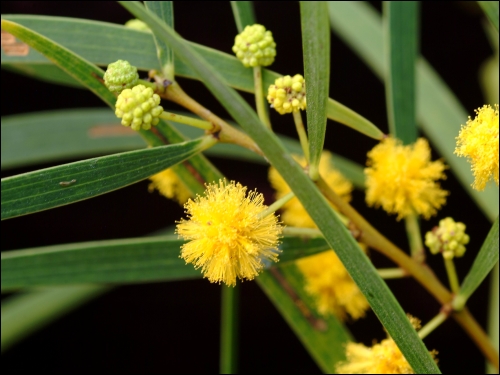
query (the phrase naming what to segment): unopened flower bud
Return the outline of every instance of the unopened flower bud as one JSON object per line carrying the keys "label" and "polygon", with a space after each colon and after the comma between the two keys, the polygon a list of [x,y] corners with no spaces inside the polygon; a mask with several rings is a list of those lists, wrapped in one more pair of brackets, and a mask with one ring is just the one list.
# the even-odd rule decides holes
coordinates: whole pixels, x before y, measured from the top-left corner
{"label": "unopened flower bud", "polygon": [[246,67],[267,66],[272,64],[276,55],[276,46],[271,31],[266,31],[265,27],[255,23],[254,25],[245,27],[244,31],[239,34],[235,37],[235,43],[232,49],[236,56],[244,65]]}
{"label": "unopened flower bud", "polygon": [[163,108],[159,105],[160,101],[159,95],[155,94],[151,88],[147,88],[143,85],[138,85],[130,89],[126,89],[118,96],[115,113],[117,117],[122,119],[121,123],[125,126],[131,126],[133,130],[138,130],[142,129],[146,130],[150,129],[152,125],[157,125],[159,121],[159,117],[163,111]]}
{"label": "unopened flower bud", "polygon": [[425,239],[425,243],[433,254],[441,252],[446,259],[451,259],[455,257],[460,257],[464,255],[466,249],[465,246],[469,241],[469,237],[465,232],[466,225],[460,222],[456,222],[450,217],[443,219],[439,222],[439,227],[435,227],[432,231],[426,233]]}
{"label": "unopened flower bud", "polygon": [[119,60],[109,65],[104,75],[104,82],[106,86],[111,92],[118,93],[122,92],[125,89],[134,87],[138,82],[139,78],[136,66],[131,66],[129,62],[123,60]]}

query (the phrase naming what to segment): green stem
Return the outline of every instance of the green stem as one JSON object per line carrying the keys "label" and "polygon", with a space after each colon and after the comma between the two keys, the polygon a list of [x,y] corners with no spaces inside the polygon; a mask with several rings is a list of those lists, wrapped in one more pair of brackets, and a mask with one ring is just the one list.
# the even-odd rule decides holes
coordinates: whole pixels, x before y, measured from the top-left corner
{"label": "green stem", "polygon": [[290,227],[288,226],[283,229],[283,234],[292,236],[301,237],[315,238],[319,237],[323,237],[323,234],[317,229],[310,228],[306,228]]}
{"label": "green stem", "polygon": [[295,197],[295,193],[291,192],[289,193],[272,204],[266,209],[259,214],[259,217],[263,218],[274,212],[278,210],[284,205],[290,201],[291,199]]}
{"label": "green stem", "polygon": [[231,287],[224,285],[222,286],[221,307],[221,330],[220,353],[220,374],[232,374],[236,373],[237,367],[237,363],[238,349],[237,345],[238,327],[238,308],[239,286]]}
{"label": "green stem", "polygon": [[301,111],[293,111],[293,116],[300,142],[304,155],[308,164],[309,164],[310,157],[309,150],[309,144],[307,135],[302,119],[300,112]]}
{"label": "green stem", "polygon": [[448,276],[449,281],[452,292],[456,294],[457,293],[459,292],[460,287],[456,270],[454,265],[453,258],[447,259],[449,258],[444,258],[445,265]]}
{"label": "green stem", "polygon": [[385,269],[377,269],[377,271],[380,277],[384,279],[391,279],[407,277],[409,276],[407,272],[404,269],[400,268],[387,268]]}
{"label": "green stem", "polygon": [[261,121],[267,128],[272,129],[268,113],[265,106],[266,101],[265,101],[262,83],[262,72],[260,66],[253,67],[254,79],[255,96],[257,112],[258,116]]}
{"label": "green stem", "polygon": [[423,327],[418,331],[418,334],[421,339],[423,339],[434,330],[439,326],[448,318],[449,314],[448,314],[444,312],[440,312]]}
{"label": "green stem", "polygon": [[159,117],[163,119],[168,121],[172,121],[205,130],[211,130],[215,127],[213,124],[207,121],[197,119],[168,112],[163,111]]}
{"label": "green stem", "polygon": [[425,252],[422,240],[418,217],[414,212],[405,218],[406,229],[409,241],[411,253],[412,258],[416,260],[417,262],[424,263],[425,259]]}

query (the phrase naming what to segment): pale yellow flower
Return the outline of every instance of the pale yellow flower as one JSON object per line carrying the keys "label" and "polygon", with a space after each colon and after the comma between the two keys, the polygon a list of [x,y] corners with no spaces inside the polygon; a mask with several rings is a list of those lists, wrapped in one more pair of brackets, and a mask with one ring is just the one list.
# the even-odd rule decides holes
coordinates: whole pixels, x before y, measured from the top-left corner
{"label": "pale yellow flower", "polygon": [[366,180],[366,201],[369,206],[382,207],[386,212],[398,215],[398,220],[415,212],[427,219],[436,214],[437,210],[446,202],[447,191],[441,189],[436,180],[446,178],[444,171],[446,167],[441,160],[431,162],[431,152],[427,141],[421,137],[415,144],[405,146],[399,141],[392,138],[386,138],[368,153],[368,166],[365,170]]}
{"label": "pale yellow flower", "polygon": [[[354,343],[348,343],[346,347],[346,354],[347,360],[338,364],[336,368],[336,372],[342,374],[414,374],[414,371],[401,352],[392,338],[389,337],[381,341],[381,343],[368,347],[362,344]],[[408,316],[411,322],[417,330],[420,328],[420,321],[414,317]],[[436,355],[439,353],[433,349],[430,353],[437,363]]]}
{"label": "pale yellow flower", "polygon": [[191,197],[191,192],[186,186],[178,177],[172,169],[167,169],[163,171],[154,175],[149,178],[152,182],[148,186],[148,191],[152,192],[156,189],[163,195],[169,199],[173,199],[182,205]]}
{"label": "pale yellow flower", "polygon": [[[352,184],[335,168],[331,160],[331,153],[327,151],[323,151],[320,161],[319,170],[321,175],[328,185],[340,196],[346,201],[349,202],[351,198],[351,192],[353,188]],[[315,228],[316,226],[298,199],[295,197],[282,207],[282,213],[281,218],[285,224],[293,226]],[[276,191],[276,199],[280,199],[289,193],[291,190],[284,180],[275,168],[271,167],[269,171],[269,180],[272,186]],[[306,162],[304,158],[296,155],[293,157],[298,161],[300,165],[305,166]]]}
{"label": "pale yellow flower", "polygon": [[233,287],[236,283],[236,278],[253,280],[264,267],[263,260],[277,261],[279,252],[278,245],[282,227],[274,213],[261,217],[263,213],[268,207],[263,204],[264,196],[252,190],[246,195],[247,188],[232,181],[228,183],[222,180],[217,183],[208,185],[204,196],[198,196],[193,200],[189,199],[185,206],[186,212],[189,216],[188,220],[183,219],[178,223],[176,232],[182,237],[190,242],[183,245],[180,256],[188,263],[193,263],[196,268],[202,267],[202,273],[212,282],[222,282]]}
{"label": "pale yellow flower", "polygon": [[472,185],[473,188],[479,191],[483,191],[489,179],[493,179],[499,186],[499,109],[497,104],[494,109],[490,105],[486,105],[474,111],[477,114],[473,121],[469,116],[466,126],[462,126],[457,141],[457,146],[454,153],[468,158],[472,165],[472,169],[475,179]]}
{"label": "pale yellow flower", "polygon": [[324,252],[297,260],[296,263],[298,267],[303,274],[305,279],[305,289],[307,293],[314,297],[318,311],[322,316],[334,315],[345,322],[348,315],[355,320],[365,316],[366,312],[370,307],[366,299],[352,279],[340,260],[332,249]]}

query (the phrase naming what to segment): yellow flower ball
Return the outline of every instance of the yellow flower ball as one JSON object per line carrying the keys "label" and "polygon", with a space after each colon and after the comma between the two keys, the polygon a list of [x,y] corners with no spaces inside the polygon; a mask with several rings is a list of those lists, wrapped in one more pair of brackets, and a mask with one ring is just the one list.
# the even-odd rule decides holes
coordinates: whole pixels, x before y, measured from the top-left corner
{"label": "yellow flower ball", "polygon": [[462,126],[457,141],[457,146],[455,150],[455,154],[468,158],[471,163],[475,180],[471,186],[478,191],[484,190],[488,181],[493,180],[499,185],[499,110],[496,104],[494,110],[490,105],[486,105],[474,111],[477,114],[473,121],[469,116],[466,126]]}
{"label": "yellow flower ball", "polygon": [[398,215],[398,220],[415,212],[427,219],[436,214],[437,210],[446,202],[447,191],[441,189],[437,180],[446,178],[444,171],[446,167],[442,161],[438,160],[433,162],[430,160],[431,152],[427,141],[421,137],[415,144],[404,146],[398,140],[391,138],[386,138],[368,153],[368,166],[365,170],[366,180],[366,201],[369,206],[381,207],[388,213]]}
{"label": "yellow flower ball", "polygon": [[201,266],[203,275],[212,282],[224,283],[230,286],[235,286],[237,278],[253,280],[265,266],[263,260],[277,261],[279,252],[278,245],[282,227],[274,213],[260,217],[267,208],[263,203],[265,198],[254,190],[246,194],[247,188],[233,181],[229,183],[221,180],[217,183],[207,185],[205,196],[197,196],[194,201],[190,199],[184,206],[189,217],[187,220],[183,219],[178,223],[176,231],[183,239],[190,241],[182,246],[181,257],[188,263],[193,263],[197,269]]}

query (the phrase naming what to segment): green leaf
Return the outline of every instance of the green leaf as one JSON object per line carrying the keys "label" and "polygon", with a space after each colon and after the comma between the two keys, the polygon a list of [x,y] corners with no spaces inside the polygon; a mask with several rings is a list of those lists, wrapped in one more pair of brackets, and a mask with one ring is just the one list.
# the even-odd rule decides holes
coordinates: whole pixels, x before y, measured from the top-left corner
{"label": "green leaf", "polygon": [[2,64],[3,69],[35,79],[49,83],[83,89],[83,86],[73,78],[58,67],[52,64],[22,63],[15,63],[11,64]]}
{"label": "green leaf", "polygon": [[499,5],[498,1],[478,1],[479,4],[482,9],[491,23],[495,28],[498,34],[499,31]]}
{"label": "green leaf", "polygon": [[[119,25],[94,21],[45,16],[3,15],[2,17],[22,24],[44,35],[49,39],[61,44],[78,55],[98,65],[105,66],[119,59],[126,60],[141,70],[149,70],[157,66],[156,48],[151,33],[123,27]],[[228,84],[236,89],[252,93],[254,92],[254,81],[251,69],[246,69],[236,57],[193,43],[189,44],[221,73]],[[360,115],[334,100],[328,99],[327,114],[328,118],[348,126],[372,138],[381,139],[383,134],[375,125]],[[31,51],[27,56],[7,56],[2,48],[1,57],[2,66],[14,64],[18,67],[22,64],[48,64],[47,59],[35,51]],[[175,75],[193,79],[199,79],[195,73],[183,62],[175,59]],[[280,75],[269,70],[263,69],[262,74],[264,88],[272,84]],[[32,76],[37,73],[35,69]],[[99,43],[94,42],[99,39]]]}
{"label": "green leaf", "polygon": [[[175,235],[99,241],[60,245],[2,252],[1,273],[1,284],[2,290],[40,286],[92,283],[123,283],[155,281],[167,281],[201,277],[201,271],[194,269],[193,265],[186,265],[185,261],[179,258],[180,246],[185,243]],[[284,237],[280,246],[281,251],[280,262],[285,263],[329,249],[324,238],[315,238],[306,240],[293,237]]]}
{"label": "green leaf", "polygon": [[63,286],[31,291],[17,295],[12,296],[2,301],[1,310],[2,319],[1,322],[1,351],[3,352],[22,339],[72,310],[77,308],[87,301],[104,293],[109,289],[109,287],[94,285],[78,285],[76,286]]}
{"label": "green leaf", "polygon": [[135,131],[123,126],[113,112],[107,108],[89,108],[38,112],[2,117],[1,126],[1,163],[2,169],[18,167],[73,158],[80,158],[92,156],[98,154],[109,154],[122,151],[144,148],[145,143]]}
{"label": "green leaf", "polygon": [[156,147],[143,150],[133,151],[85,160],[5,178],[1,180],[1,214],[2,220],[65,205],[109,192],[137,182],[191,157],[202,150],[206,145],[214,142],[213,138],[206,138],[173,145]]}
{"label": "green leaf", "polygon": [[[62,160],[70,158],[82,158],[144,148],[144,142],[137,133],[128,128],[121,125],[113,112],[105,108],[85,108],[87,109],[61,110],[31,113],[3,117],[1,123],[1,163],[2,169],[32,165],[45,162]],[[268,165],[266,161],[260,156],[246,149],[232,144],[219,143],[204,152],[207,155]],[[359,189],[364,189],[364,175],[362,166],[339,155],[333,154],[332,161],[336,168]],[[198,129],[180,124],[172,123],[176,130],[188,139],[199,137],[203,132]],[[284,136],[279,137],[289,152],[300,154],[301,150],[299,143],[294,139]],[[187,161],[192,165],[199,163],[198,158],[208,161],[201,155],[197,155]],[[213,173],[205,176],[205,180],[218,180],[223,175]],[[171,142],[175,142],[173,134],[167,134]],[[200,170],[205,171],[209,167],[203,166]],[[188,113],[178,112],[183,116]],[[48,139],[45,134],[52,134]]]}
{"label": "green leaf", "polygon": [[23,26],[7,20],[2,19],[1,24],[2,29],[12,34],[19,39],[27,43],[68,73],[74,76],[92,92],[106,102],[113,103],[116,101],[116,97],[107,89],[102,80],[104,72],[90,62],[86,61],[64,47]]}
{"label": "green leaf", "polygon": [[231,6],[236,24],[239,34],[243,31],[246,26],[256,24],[256,20],[253,8],[253,5],[251,1],[231,1]]}
{"label": "green leaf", "polygon": [[476,257],[472,266],[465,278],[461,286],[460,290],[455,299],[461,303],[465,304],[467,300],[478,287],[498,262],[499,256],[499,219],[497,217],[488,234],[481,248],[479,253]]}
{"label": "green leaf", "polygon": [[306,84],[307,96],[307,125],[309,141],[310,163],[310,174],[314,181],[317,179],[319,173],[318,169],[324,142],[327,116],[326,109],[329,91],[330,71],[330,35],[327,4],[324,2],[300,1],[301,19],[302,41],[304,61],[304,72]]}
{"label": "green leaf", "polygon": [[415,1],[390,1],[383,3],[384,15],[384,35],[386,58],[386,93],[390,131],[393,136],[402,140],[404,144],[412,144],[417,140],[415,88],[415,64],[417,56],[418,40],[418,24],[419,4]]}
{"label": "green leaf", "polygon": [[[154,36],[158,57],[163,74],[167,79],[174,80],[174,54],[164,42],[157,40]],[[167,24],[174,29],[174,22],[173,1],[145,1],[146,8],[157,15]]]}
{"label": "green leaf", "polygon": [[298,336],[301,341],[324,373],[335,373],[335,365],[338,361],[345,360],[345,344],[352,339],[350,333],[336,317],[320,317],[314,307],[314,303],[310,296],[305,294],[303,276],[293,263],[285,266],[280,266],[266,271],[256,279],[260,286]]}
{"label": "green leaf", "polygon": [[[428,63],[421,57],[417,62],[416,72],[417,110],[417,117],[418,123],[440,153],[451,167],[452,171],[459,180],[464,188],[475,201],[488,218],[492,221],[498,216],[499,204],[499,194],[498,187],[492,186],[481,192],[472,189],[471,185],[473,181],[470,165],[464,158],[459,158],[453,154],[456,146],[455,139],[459,134],[460,126],[466,122],[468,117],[467,113],[453,93]],[[382,28],[381,18],[375,9],[369,4],[362,2],[353,2],[333,1],[328,4],[329,8],[330,24],[334,32],[352,48],[374,72],[379,78],[384,79],[384,62]]]}
{"label": "green leaf", "polygon": [[396,343],[416,373],[440,373],[438,368],[407,318],[403,310],[372,264],[314,184],[286,151],[283,146],[271,131],[261,126],[258,117],[243,98],[227,85],[223,77],[200,56],[195,50],[170,28],[162,23],[157,17],[146,10],[139,2],[119,2],[127,9],[147,24],[159,38],[163,39],[174,51],[177,58],[188,64],[230,114],[244,129],[257,144],[270,162],[278,171],[297,196],[324,236],[327,242],[335,251],[362,292],[366,297],[373,310]]}

